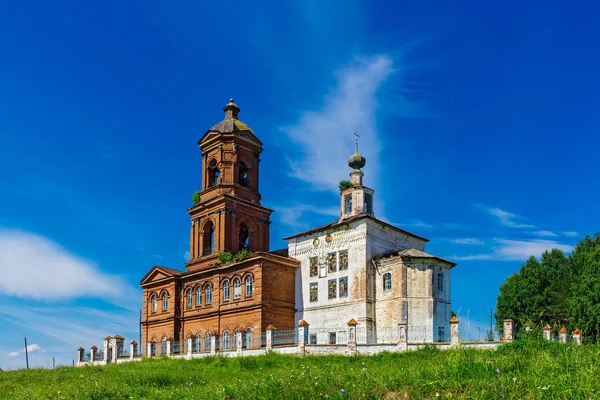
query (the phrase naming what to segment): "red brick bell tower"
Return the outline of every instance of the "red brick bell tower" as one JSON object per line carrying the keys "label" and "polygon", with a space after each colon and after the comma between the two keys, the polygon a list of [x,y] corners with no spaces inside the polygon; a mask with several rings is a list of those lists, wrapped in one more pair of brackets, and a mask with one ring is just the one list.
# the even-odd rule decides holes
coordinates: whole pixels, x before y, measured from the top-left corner
{"label": "red brick bell tower", "polygon": [[260,204],[261,196],[259,192],[259,166],[262,144],[249,127],[238,119],[239,108],[232,99],[224,108],[225,118],[208,130],[198,142],[202,156],[202,187],[199,203],[188,210],[192,223],[190,234],[190,259],[187,265],[188,270],[197,270],[213,263],[220,252],[237,252],[243,248],[253,252],[268,251],[269,243],[269,230],[271,210]]}

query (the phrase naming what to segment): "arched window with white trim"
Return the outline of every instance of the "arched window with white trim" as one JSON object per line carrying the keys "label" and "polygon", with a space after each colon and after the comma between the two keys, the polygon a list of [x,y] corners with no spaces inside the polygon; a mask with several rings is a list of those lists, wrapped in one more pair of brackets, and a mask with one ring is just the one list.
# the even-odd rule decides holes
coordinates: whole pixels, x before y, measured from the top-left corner
{"label": "arched window with white trim", "polygon": [[151,312],[154,313],[157,311],[157,299],[156,295],[152,295],[151,302]]}
{"label": "arched window with white trim", "polygon": [[251,348],[252,346],[252,331],[250,327],[246,328],[244,336],[244,341],[243,341],[245,348]]}
{"label": "arched window with white trim", "polygon": [[383,275],[383,289],[384,291],[388,291],[392,289],[392,274],[388,272]]}
{"label": "arched window with white trim", "polygon": [[233,349],[237,349],[237,335],[239,331],[238,327],[237,329],[236,327],[233,332],[232,343],[232,347]]}
{"label": "arched window with white trim", "polygon": [[251,276],[247,276],[245,279],[245,296],[247,297],[252,296],[253,290],[253,283],[252,278]]}
{"label": "arched window with white trim", "polygon": [[239,278],[235,278],[234,281],[233,285],[234,287],[234,298],[238,299],[239,298],[241,297],[241,282]]}
{"label": "arched window with white trim", "polygon": [[193,307],[193,293],[191,289],[188,289],[186,294],[187,304],[187,308],[190,309]]}
{"label": "arched window with white trim", "polygon": [[212,284],[208,284],[205,291],[206,295],[206,303],[207,305],[212,303]]}
{"label": "arched window with white trim", "polygon": [[193,344],[193,352],[197,352],[196,353],[201,351],[201,347],[202,337],[200,333],[197,333]]}
{"label": "arched window with white trim", "polygon": [[162,294],[162,311],[167,311],[168,309],[168,296],[166,292]]}
{"label": "arched window with white trim", "polygon": [[225,280],[223,284],[223,300],[225,301],[229,301],[230,299],[230,284],[228,280]]}
{"label": "arched window with white trim", "polygon": [[201,306],[202,304],[202,291],[201,287],[198,287],[196,290],[196,306]]}
{"label": "arched window with white trim", "polygon": [[229,332],[228,330],[224,330],[223,333],[222,344],[223,342],[223,350],[229,350],[230,346],[230,341]]}
{"label": "arched window with white trim", "polygon": [[205,334],[204,347],[204,351],[207,352],[211,350],[211,336],[209,332],[206,332]]}

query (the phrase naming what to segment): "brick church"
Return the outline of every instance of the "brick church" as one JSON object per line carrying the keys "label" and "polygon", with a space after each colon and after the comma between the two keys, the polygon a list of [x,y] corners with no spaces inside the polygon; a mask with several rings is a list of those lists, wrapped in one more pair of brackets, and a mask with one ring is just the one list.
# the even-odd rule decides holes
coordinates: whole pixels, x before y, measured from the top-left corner
{"label": "brick church", "polygon": [[281,331],[292,330],[300,320],[308,321],[315,333],[310,335],[311,343],[321,340],[332,343],[345,334],[347,321],[356,320],[363,331],[362,340],[368,343],[382,342],[386,333],[400,326],[412,338],[427,342],[448,340],[451,311],[450,274],[455,263],[424,252],[427,239],[375,218],[373,203],[373,190],[363,185],[363,168],[367,160],[356,151],[348,161],[351,179],[340,193],[340,217],[331,223],[287,238],[288,249],[269,252],[270,209],[262,206],[259,190],[259,166],[262,144],[249,127],[238,119],[239,107],[231,100],[224,108],[225,118],[208,130],[198,142],[202,156],[202,189],[195,197],[195,205],[188,210],[191,219],[189,260],[185,272],[154,266],[141,281],[144,299],[142,343],[180,342],[193,337],[195,351],[208,351],[212,340],[221,344],[223,351],[236,347],[232,338],[243,336],[243,347],[261,347],[261,340],[252,340],[272,325]]}
{"label": "brick church", "polygon": [[294,281],[299,261],[269,250],[270,215],[273,211],[261,205],[261,196],[259,192],[259,167],[262,144],[249,127],[238,119],[239,108],[232,99],[224,108],[225,118],[208,130],[198,142],[202,156],[202,187],[195,205],[187,210],[191,220],[189,260],[183,272],[158,266],[153,267],[141,280],[144,298],[144,314],[142,322],[142,342],[163,342],[169,339],[180,341],[192,336],[200,351],[210,347],[210,334],[222,336],[224,346],[233,346],[233,336],[241,330],[248,341],[256,333],[264,332],[267,326],[272,325],[282,330],[294,329],[295,300]]}

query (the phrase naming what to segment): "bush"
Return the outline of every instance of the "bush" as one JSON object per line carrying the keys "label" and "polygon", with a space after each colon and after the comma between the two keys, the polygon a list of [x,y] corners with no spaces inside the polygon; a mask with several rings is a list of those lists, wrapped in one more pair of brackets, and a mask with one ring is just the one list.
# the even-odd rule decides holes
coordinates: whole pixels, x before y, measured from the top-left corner
{"label": "bush", "polygon": [[194,206],[199,204],[200,202],[200,192],[196,190],[193,194],[192,197],[192,202]]}
{"label": "bush", "polygon": [[224,264],[232,261],[234,257],[232,253],[230,252],[220,252],[218,256],[219,261]]}
{"label": "bush", "polygon": [[351,182],[347,180],[341,180],[339,183],[338,188],[339,186],[340,193],[347,189],[351,187]]}
{"label": "bush", "polygon": [[245,259],[249,257],[251,253],[247,250],[246,249],[242,249],[233,257],[235,261],[240,261]]}

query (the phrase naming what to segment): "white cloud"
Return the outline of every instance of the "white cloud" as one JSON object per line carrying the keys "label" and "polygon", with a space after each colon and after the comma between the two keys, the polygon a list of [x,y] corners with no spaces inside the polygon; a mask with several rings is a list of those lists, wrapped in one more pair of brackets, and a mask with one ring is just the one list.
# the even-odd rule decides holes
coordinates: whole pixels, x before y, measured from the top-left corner
{"label": "white cloud", "polygon": [[493,246],[493,251],[489,253],[477,254],[462,256],[453,256],[452,258],[456,260],[490,260],[513,261],[524,261],[531,256],[540,257],[543,252],[555,248],[567,252],[572,251],[573,246],[549,240],[534,240],[530,241],[522,240],[495,239],[496,246]]}
{"label": "white cloud", "polygon": [[574,237],[579,236],[579,233],[574,231],[565,231],[567,232],[563,232],[562,231],[563,235],[570,237]]}
{"label": "white cloud", "polygon": [[460,238],[450,241],[455,244],[472,245],[483,245],[485,244],[482,240],[474,238]]}
{"label": "white cloud", "polygon": [[501,209],[496,207],[491,207],[479,204],[474,206],[482,210],[492,216],[496,217],[501,224],[508,227],[515,228],[535,228],[535,226],[531,224],[526,222],[525,218],[519,216],[515,214]]}
{"label": "white cloud", "polygon": [[310,226],[311,220],[303,217],[304,213],[311,213],[319,215],[329,215],[333,217],[339,217],[340,213],[340,207],[320,207],[309,204],[296,203],[290,206],[276,207],[275,208],[280,221],[284,224],[292,227],[301,228]]}
{"label": "white cloud", "polygon": [[403,227],[408,228],[428,228],[428,229],[437,227],[435,225],[428,223],[424,221],[415,219],[411,219],[408,223],[396,224],[392,223],[392,225],[394,225]]}
{"label": "white cloud", "polygon": [[365,170],[367,185],[374,185],[379,167],[377,155],[381,147],[377,126],[376,113],[379,106],[377,93],[381,86],[395,71],[391,57],[383,54],[368,59],[357,59],[352,66],[338,71],[337,87],[326,96],[324,104],[319,111],[305,111],[295,125],[281,128],[291,139],[299,145],[304,154],[299,160],[290,160],[291,176],[310,183],[314,188],[338,192],[337,185],[341,179],[348,179],[350,171],[346,161],[354,151],[354,137],[352,133],[358,130],[360,137],[360,151],[367,159]]}
{"label": "white cloud", "polygon": [[186,251],[183,255],[184,260],[187,262],[190,260],[190,252],[188,251]]}
{"label": "white cloud", "polygon": [[[41,348],[38,344],[32,344],[27,346],[27,350],[28,354],[34,353],[37,352],[45,352],[45,350]],[[12,357],[16,357],[20,355],[25,353],[25,352],[24,348],[20,350],[14,351],[7,354],[7,356]]]}
{"label": "white cloud", "polygon": [[542,237],[555,237],[559,236],[555,233],[549,230],[540,230],[533,232],[534,235]]}
{"label": "white cloud", "polygon": [[93,297],[116,300],[122,305],[124,300],[131,300],[133,295],[137,296],[139,291],[129,285],[120,278],[103,272],[91,262],[75,256],[55,243],[41,236],[17,230],[0,229],[0,293],[15,297],[43,300],[56,300],[83,297]]}

